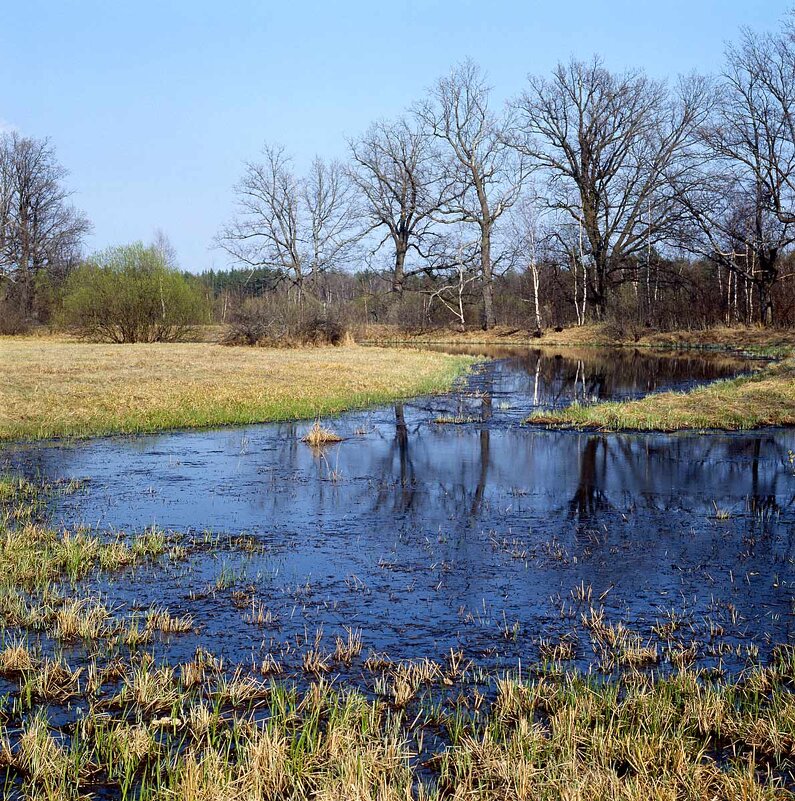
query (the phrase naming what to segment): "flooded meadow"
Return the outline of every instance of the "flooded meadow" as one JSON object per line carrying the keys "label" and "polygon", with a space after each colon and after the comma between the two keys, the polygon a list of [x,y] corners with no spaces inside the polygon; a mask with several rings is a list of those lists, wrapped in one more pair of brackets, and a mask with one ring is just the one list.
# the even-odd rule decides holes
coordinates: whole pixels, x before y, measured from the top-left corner
{"label": "flooded meadow", "polygon": [[[260,662],[269,654],[288,662],[296,640],[321,631],[330,643],[347,628],[361,629],[364,647],[401,659],[444,657],[452,647],[493,666],[538,661],[541,640],[568,638],[574,643],[574,663],[585,669],[598,663],[582,623],[582,606],[598,603],[608,621],[626,624],[646,640],[673,618],[685,640],[703,643],[698,655],[706,664],[738,670],[750,650],[763,652],[788,639],[792,625],[793,434],[785,429],[745,433],[609,434],[547,431],[520,424],[529,410],[580,401],[632,397],[732,375],[748,366],[724,357],[595,352],[576,359],[563,354],[505,350],[481,365],[460,391],[324,421],[344,440],[319,450],[302,443],[306,422],[8,447],[2,455],[7,468],[32,480],[81,482],[79,491],[51,501],[49,521],[59,527],[132,533],[154,528],[193,545],[184,561],[101,582],[96,589],[118,610],[159,604],[197,619],[197,632],[162,644],[162,656],[180,661],[201,645],[234,662]],[[262,606],[272,622],[262,627],[246,621]],[[720,637],[709,637],[710,626],[722,628]]]}
{"label": "flooded meadow", "polygon": [[[603,683],[627,674],[665,676],[692,668],[706,677],[737,678],[752,665],[769,663],[794,637],[795,432],[783,428],[736,433],[623,434],[547,430],[522,423],[533,409],[634,397],[726,378],[756,367],[754,361],[724,355],[593,349],[572,352],[502,348],[471,351],[487,358],[453,392],[322,420],[342,441],[318,450],[301,441],[311,423],[304,422],[5,446],[0,452],[2,472],[48,488],[39,514],[49,527],[136,549],[141,537],[157,538],[157,553],[118,570],[90,569],[24,596],[28,618],[7,600],[3,604],[5,647],[23,645],[35,658],[103,677],[98,697],[119,699],[131,678],[108,667],[126,662],[169,670],[207,663],[260,690],[239,701],[267,719],[274,677],[302,693],[314,686],[349,687],[420,718],[463,692],[493,700],[501,677],[575,673]],[[32,606],[49,604],[55,616],[74,598],[102,608],[98,635],[61,636],[49,625],[36,625]],[[94,702],[77,690],[46,699],[50,723],[67,737]],[[426,758],[452,739],[439,721],[414,752],[421,775],[434,775]],[[12,698],[20,691],[20,670],[4,670],[0,690]],[[20,701],[8,720],[23,728],[27,708]],[[180,703],[172,698],[156,714],[174,714]]]}

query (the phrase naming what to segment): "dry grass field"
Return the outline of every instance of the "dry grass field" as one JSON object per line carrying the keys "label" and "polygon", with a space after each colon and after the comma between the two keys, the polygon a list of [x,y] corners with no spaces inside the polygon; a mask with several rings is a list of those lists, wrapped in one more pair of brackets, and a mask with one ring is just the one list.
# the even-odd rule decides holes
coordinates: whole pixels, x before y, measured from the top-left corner
{"label": "dry grass field", "polygon": [[299,349],[295,350],[227,347],[211,343],[105,345],[42,337],[0,337],[0,440],[127,433],[307,418],[447,389],[467,368],[472,359],[414,350],[348,347]]}

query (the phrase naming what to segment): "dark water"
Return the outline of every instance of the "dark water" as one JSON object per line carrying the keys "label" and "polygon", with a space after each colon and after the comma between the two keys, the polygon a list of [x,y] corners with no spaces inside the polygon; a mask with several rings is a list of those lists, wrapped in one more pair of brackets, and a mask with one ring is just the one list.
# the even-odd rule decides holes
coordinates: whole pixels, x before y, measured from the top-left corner
{"label": "dark water", "polygon": [[[252,554],[232,548],[203,548],[192,553],[186,562],[124,575],[100,585],[107,601],[121,609],[158,604],[196,616],[201,633],[167,640],[161,646],[168,658],[182,658],[200,644],[236,662],[259,660],[270,651],[288,661],[296,642],[322,628],[325,642],[349,627],[361,629],[364,645],[398,658],[441,657],[452,648],[462,648],[469,657],[497,665],[538,659],[539,640],[568,635],[578,640],[577,663],[589,668],[595,658],[580,621],[585,608],[574,588],[590,588],[591,605],[604,607],[606,619],[653,638],[655,625],[676,615],[680,642],[700,641],[700,662],[739,669],[747,658],[793,636],[795,481],[790,455],[795,448],[795,431],[771,430],[742,434],[614,435],[548,431],[518,424],[534,407],[566,404],[573,399],[624,398],[735,374],[747,365],[722,358],[600,351],[548,354],[528,350],[498,352],[459,392],[324,421],[347,439],[319,454],[300,441],[307,424],[286,424],[12,447],[0,452],[0,464],[38,477],[87,479],[84,491],[56,501],[52,517],[62,526],[83,523],[109,530],[140,530],[150,525],[176,531],[251,535],[261,548]],[[246,622],[252,603],[261,602],[277,619],[271,626]],[[433,421],[453,415],[473,422],[445,426]]]}

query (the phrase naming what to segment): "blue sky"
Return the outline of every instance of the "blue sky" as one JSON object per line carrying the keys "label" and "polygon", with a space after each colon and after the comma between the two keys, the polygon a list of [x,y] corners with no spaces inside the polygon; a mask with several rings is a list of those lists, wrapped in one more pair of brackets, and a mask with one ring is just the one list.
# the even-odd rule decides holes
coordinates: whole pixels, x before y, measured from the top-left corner
{"label": "blue sky", "polygon": [[390,2],[260,2],[235,0],[178,2],[138,0],[2,0],[0,11],[0,125],[37,137],[51,136],[61,162],[69,169],[75,204],[86,211],[96,227],[88,248],[152,237],[158,227],[169,234],[182,266],[193,271],[228,264],[225,255],[211,249],[212,235],[232,211],[232,188],[245,159],[255,158],[264,140],[285,144],[302,167],[315,155],[344,156],[346,138],[363,130],[373,119],[397,115],[455,62],[470,56],[486,69],[499,101],[520,90],[527,72],[548,72],[558,61],[600,53],[610,68],[642,67],[655,77],[718,70],[725,42],[736,38],[740,26],[764,29],[776,27],[794,0],[670,0],[666,3],[622,0],[519,1],[397,0]]}

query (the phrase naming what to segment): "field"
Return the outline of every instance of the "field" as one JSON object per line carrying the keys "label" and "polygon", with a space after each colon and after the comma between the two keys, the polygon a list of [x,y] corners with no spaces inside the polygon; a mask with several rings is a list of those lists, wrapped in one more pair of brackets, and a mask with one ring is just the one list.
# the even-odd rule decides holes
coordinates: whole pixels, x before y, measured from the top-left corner
{"label": "field", "polygon": [[412,350],[349,347],[284,350],[226,347],[211,343],[124,345],[101,345],[46,338],[0,338],[0,363],[4,380],[0,386],[0,439],[28,439],[138,432],[308,418],[448,389],[456,378],[465,372],[472,359]]}

